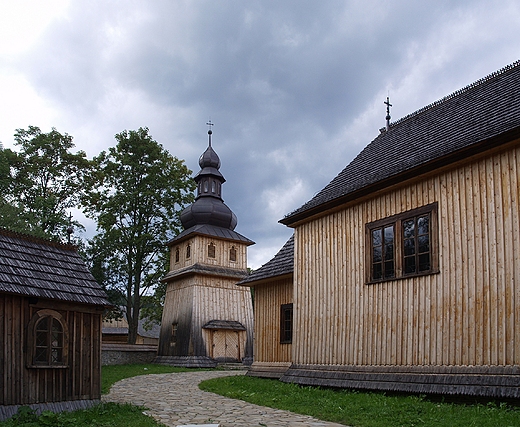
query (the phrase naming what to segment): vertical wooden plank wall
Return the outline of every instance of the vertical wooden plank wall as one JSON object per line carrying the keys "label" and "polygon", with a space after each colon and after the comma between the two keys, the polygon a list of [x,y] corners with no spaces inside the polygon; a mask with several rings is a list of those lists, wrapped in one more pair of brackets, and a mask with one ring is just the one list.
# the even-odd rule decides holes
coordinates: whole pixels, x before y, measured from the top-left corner
{"label": "vertical wooden plank wall", "polygon": [[[520,149],[517,143],[512,149],[391,191],[298,227],[295,232],[295,248],[300,257],[295,260],[295,322],[299,328],[293,339],[294,362],[300,364],[419,365],[520,365],[520,323]],[[365,224],[438,201],[439,274],[367,285],[365,281]]]}
{"label": "vertical wooden plank wall", "polygon": [[[246,287],[240,287],[236,285],[237,279],[200,275],[178,280],[168,284],[162,320],[163,325],[178,324],[179,341],[182,334],[189,334],[192,338],[193,351],[198,355],[210,355],[209,343],[203,333],[202,328],[204,324],[212,320],[234,320],[240,322],[247,330],[247,334],[240,334],[243,340],[240,344],[241,351],[245,350],[247,340],[252,341],[253,329],[253,313],[250,289]],[[168,328],[161,328],[161,342],[160,355],[186,355],[190,352],[188,348],[178,348],[169,352],[165,343],[169,343],[171,332]]]}
{"label": "vertical wooden plank wall", "polygon": [[[196,235],[195,237],[184,241],[171,247],[170,258],[170,269],[173,271],[201,262],[205,264],[247,270],[247,245],[237,242],[214,238],[207,236]],[[214,244],[216,248],[215,253],[215,258],[208,257],[207,249],[210,243]],[[229,252],[232,246],[236,249],[236,261],[229,260]],[[191,257],[186,259],[186,248],[190,244]],[[175,262],[175,254],[177,247],[179,250],[179,262]]]}
{"label": "vertical wooden plank wall", "polygon": [[291,362],[291,350],[292,344],[280,344],[281,304],[288,304],[293,302],[293,282],[292,278],[288,278],[271,282],[269,284],[259,285],[254,288],[255,296],[255,317],[256,321],[254,326],[255,330],[254,343],[254,358],[255,362]]}
{"label": "vertical wooden plank wall", "polygon": [[0,299],[0,330],[2,334],[2,343],[0,361],[0,405],[10,405],[55,402],[82,399],[99,399],[101,392],[100,374],[101,322],[101,313],[94,313],[57,309],[67,322],[69,330],[69,368],[26,368],[27,359],[25,354],[27,326],[32,316],[44,306],[29,306],[26,298],[1,294]]}

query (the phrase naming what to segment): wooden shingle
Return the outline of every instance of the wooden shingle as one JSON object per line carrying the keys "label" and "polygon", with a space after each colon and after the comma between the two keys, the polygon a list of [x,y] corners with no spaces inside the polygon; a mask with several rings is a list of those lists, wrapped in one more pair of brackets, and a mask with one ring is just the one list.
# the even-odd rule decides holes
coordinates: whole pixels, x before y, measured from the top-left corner
{"label": "wooden shingle", "polygon": [[74,246],[57,243],[9,231],[4,229],[0,229],[0,292],[39,298],[45,298],[71,302],[100,305],[110,305],[102,288],[96,281],[79,255]]}

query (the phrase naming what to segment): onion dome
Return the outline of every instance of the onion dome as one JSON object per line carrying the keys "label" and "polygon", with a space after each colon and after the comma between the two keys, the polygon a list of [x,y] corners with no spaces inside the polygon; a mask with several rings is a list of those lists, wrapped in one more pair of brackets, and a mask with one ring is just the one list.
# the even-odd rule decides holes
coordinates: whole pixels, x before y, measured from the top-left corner
{"label": "onion dome", "polygon": [[221,196],[221,187],[225,180],[223,176],[219,171],[221,163],[218,156],[211,146],[211,139],[212,131],[208,130],[209,146],[199,159],[199,165],[201,169],[194,179],[197,184],[197,195],[194,203],[182,211],[180,218],[184,229],[187,229],[197,225],[207,224],[232,230],[236,227],[237,223],[236,216],[227,205],[225,205]]}

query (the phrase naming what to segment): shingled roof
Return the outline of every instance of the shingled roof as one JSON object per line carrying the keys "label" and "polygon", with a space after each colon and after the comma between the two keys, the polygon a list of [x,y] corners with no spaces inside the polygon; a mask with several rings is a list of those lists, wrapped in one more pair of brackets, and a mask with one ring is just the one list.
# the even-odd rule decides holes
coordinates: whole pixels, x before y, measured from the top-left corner
{"label": "shingled roof", "polygon": [[285,216],[280,222],[286,225],[291,225],[368,193],[382,189],[389,185],[473,154],[520,137],[520,60],[466,87],[391,124],[388,131],[383,130],[360,154],[321,191],[301,207]]}
{"label": "shingled roof", "polygon": [[53,299],[64,301],[107,306],[110,305],[102,288],[96,281],[79,255],[74,246],[57,243],[13,232],[0,228],[0,292],[26,296]]}
{"label": "shingled roof", "polygon": [[292,274],[294,267],[294,234],[273,258],[257,270],[252,273],[245,279],[238,283],[238,285],[255,285],[264,280],[270,279],[274,277],[279,277]]}
{"label": "shingled roof", "polygon": [[230,229],[209,224],[197,224],[183,231],[178,235],[169,241],[167,245],[171,246],[189,238],[193,237],[193,235],[204,235],[227,240],[230,240],[251,245],[256,243],[240,234]]}

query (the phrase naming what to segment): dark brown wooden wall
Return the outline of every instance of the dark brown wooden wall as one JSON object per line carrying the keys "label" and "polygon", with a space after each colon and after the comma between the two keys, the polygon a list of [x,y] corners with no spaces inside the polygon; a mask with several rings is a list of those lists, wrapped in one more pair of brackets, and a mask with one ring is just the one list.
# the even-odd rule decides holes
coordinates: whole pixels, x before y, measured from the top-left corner
{"label": "dark brown wooden wall", "polygon": [[[13,405],[76,400],[100,399],[100,360],[102,307],[68,304],[60,302],[40,299],[36,304],[29,304],[29,300],[24,297],[0,294],[0,405]],[[69,335],[68,368],[27,368],[26,348],[27,344],[27,326],[32,316],[39,310],[47,308],[59,312],[67,322]]]}

